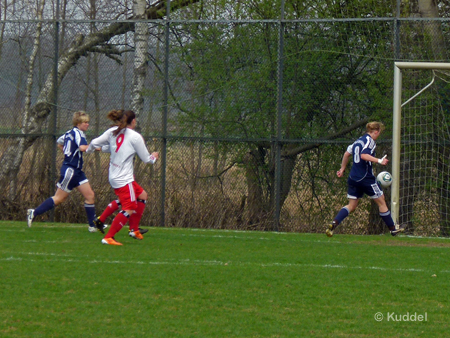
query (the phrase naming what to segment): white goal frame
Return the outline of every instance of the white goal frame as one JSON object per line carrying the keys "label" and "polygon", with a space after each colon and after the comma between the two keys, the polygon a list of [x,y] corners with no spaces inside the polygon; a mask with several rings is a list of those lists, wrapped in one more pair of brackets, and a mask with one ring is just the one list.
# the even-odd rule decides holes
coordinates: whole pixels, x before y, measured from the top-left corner
{"label": "white goal frame", "polygon": [[[402,104],[401,100],[402,90],[402,69],[418,69],[431,70],[435,69],[440,70],[450,70],[450,63],[422,62],[394,62],[394,83],[393,106],[393,120],[392,153],[392,173],[393,179],[391,191],[391,212],[393,220],[397,225],[399,218],[399,212],[400,170],[400,151],[401,145],[400,141],[401,137],[401,116]],[[405,104],[413,99],[430,86],[434,82],[434,77],[430,84],[425,87],[405,102]]]}

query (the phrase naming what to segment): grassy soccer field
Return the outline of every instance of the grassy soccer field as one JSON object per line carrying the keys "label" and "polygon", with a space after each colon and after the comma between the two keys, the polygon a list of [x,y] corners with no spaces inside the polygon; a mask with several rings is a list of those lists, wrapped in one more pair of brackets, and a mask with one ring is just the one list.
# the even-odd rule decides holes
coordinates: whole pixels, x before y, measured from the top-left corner
{"label": "grassy soccer field", "polygon": [[0,222],[1,243],[0,248],[0,337],[293,337],[447,337],[449,332],[450,240],[383,236],[353,236],[339,235],[329,238],[322,234],[248,232],[163,228],[151,228],[142,242],[129,238],[124,228],[116,237],[123,247],[101,245],[101,233],[89,233],[86,225],[35,223],[29,229],[24,222]]}

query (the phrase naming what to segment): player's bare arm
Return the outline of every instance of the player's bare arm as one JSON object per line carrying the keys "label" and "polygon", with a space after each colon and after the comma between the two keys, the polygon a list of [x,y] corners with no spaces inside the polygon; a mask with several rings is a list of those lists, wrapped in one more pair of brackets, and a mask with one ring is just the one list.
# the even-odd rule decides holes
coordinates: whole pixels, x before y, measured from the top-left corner
{"label": "player's bare arm", "polygon": [[341,167],[336,173],[338,177],[342,177],[350,158],[353,155],[347,151],[346,151],[343,156],[341,164]]}
{"label": "player's bare arm", "polygon": [[387,155],[386,155],[381,158],[377,158],[371,155],[367,154],[361,154],[361,158],[362,160],[371,162],[376,163],[383,165],[387,165],[389,161],[387,158]]}
{"label": "player's bare arm", "polygon": [[81,145],[80,144],[79,149],[81,152],[85,152],[88,148],[88,145]]}

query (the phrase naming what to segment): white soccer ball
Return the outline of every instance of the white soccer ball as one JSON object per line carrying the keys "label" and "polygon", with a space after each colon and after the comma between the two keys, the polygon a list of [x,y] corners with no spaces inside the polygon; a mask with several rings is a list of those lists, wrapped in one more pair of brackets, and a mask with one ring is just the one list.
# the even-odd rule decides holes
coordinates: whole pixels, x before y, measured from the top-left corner
{"label": "white soccer ball", "polygon": [[381,171],[377,176],[377,182],[383,187],[389,187],[392,183],[392,177],[390,173],[386,171]]}

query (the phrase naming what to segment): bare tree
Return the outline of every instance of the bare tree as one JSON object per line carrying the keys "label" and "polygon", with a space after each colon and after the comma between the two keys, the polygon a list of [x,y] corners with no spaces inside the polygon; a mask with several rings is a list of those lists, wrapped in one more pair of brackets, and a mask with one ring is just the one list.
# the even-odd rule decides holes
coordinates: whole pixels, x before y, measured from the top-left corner
{"label": "bare tree", "polygon": [[[72,68],[81,58],[86,56],[90,53],[101,53],[109,57],[114,58],[122,53],[116,47],[108,43],[113,37],[135,30],[135,24],[132,20],[138,19],[133,15],[127,21],[115,22],[99,31],[92,32],[86,35],[81,33],[74,37],[73,41],[67,49],[61,53],[57,63],[57,70],[56,81],[54,81],[54,77],[52,72],[48,74],[44,84],[41,89],[34,105],[30,106],[27,110],[23,112],[25,116],[21,130],[23,137],[10,143],[9,147],[5,151],[0,159],[0,182],[2,186],[9,187],[11,178],[17,176],[25,152],[38,138],[43,125],[49,116],[53,108],[54,97],[55,93],[55,86],[59,87],[65,77]],[[146,8],[142,17],[146,19],[163,19],[166,13],[166,1],[159,1]],[[171,10],[174,11],[198,2],[199,0],[175,0],[171,2]]]}

